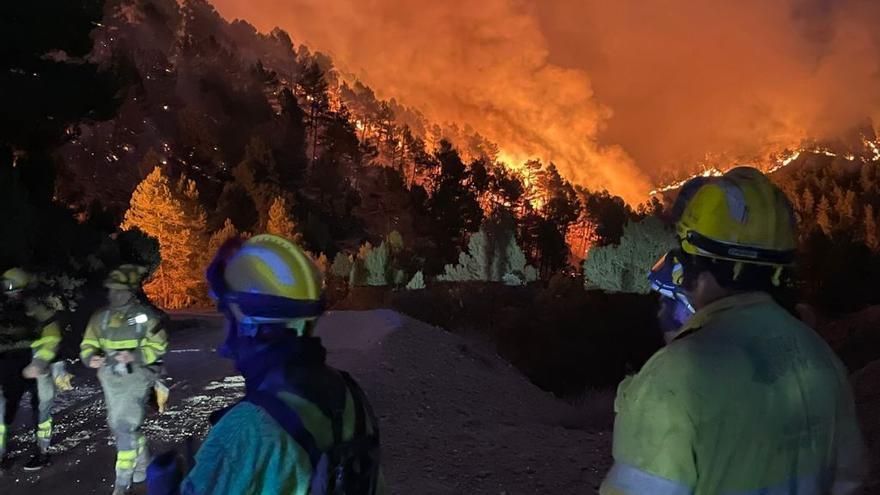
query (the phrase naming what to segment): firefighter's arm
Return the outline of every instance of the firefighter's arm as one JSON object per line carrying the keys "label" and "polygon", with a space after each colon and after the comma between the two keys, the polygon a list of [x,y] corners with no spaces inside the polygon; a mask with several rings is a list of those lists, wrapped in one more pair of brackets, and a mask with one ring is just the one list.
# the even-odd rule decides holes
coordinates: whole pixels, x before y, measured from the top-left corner
{"label": "firefighter's arm", "polygon": [[38,306],[32,311],[33,315],[40,323],[41,328],[40,337],[32,343],[33,357],[34,364],[42,370],[48,371],[48,364],[55,359],[62,338],[61,327],[57,321],[55,312],[42,306]]}
{"label": "firefighter's arm", "polygon": [[140,353],[141,361],[146,364],[152,364],[163,357],[167,351],[168,345],[167,334],[162,323],[161,319],[157,316],[150,314],[146,323],[147,329],[143,339],[140,343]]}
{"label": "firefighter's arm", "polygon": [[677,384],[677,372],[669,373],[670,367],[662,362],[647,363],[638,375],[621,383],[615,403],[616,415],[613,436],[613,455],[615,462],[600,488],[600,495],[637,495],[655,493],[682,495],[692,494],[698,478],[693,454],[695,438],[695,428],[691,422],[686,401],[687,394]]}
{"label": "firefighter's arm", "polygon": [[96,314],[91,317],[87,325],[80,347],[80,358],[85,365],[89,367],[89,362],[92,357],[98,356],[102,353],[98,330],[99,326],[99,322]]}

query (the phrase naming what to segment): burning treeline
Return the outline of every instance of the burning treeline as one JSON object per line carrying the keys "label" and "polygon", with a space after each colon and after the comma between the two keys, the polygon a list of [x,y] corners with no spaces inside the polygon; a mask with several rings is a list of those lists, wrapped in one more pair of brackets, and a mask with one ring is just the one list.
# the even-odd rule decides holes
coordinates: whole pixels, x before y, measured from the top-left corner
{"label": "burning treeline", "polygon": [[554,162],[570,181],[596,189],[606,188],[633,203],[642,202],[653,184],[667,182],[666,173],[690,173],[708,158],[726,163],[767,161],[771,155],[800,148],[804,140],[829,141],[879,110],[878,33],[873,24],[880,11],[877,2],[806,0],[760,1],[688,0],[680,2],[642,1],[606,2],[600,0],[445,2],[372,1],[262,0],[247,3],[217,0],[217,7],[226,17],[247,19],[263,30],[279,26],[313,47],[332,54],[341,71],[364,80],[382,96],[421,110],[430,121],[466,124],[499,146],[502,156],[517,166],[532,157]]}
{"label": "burning treeline", "polygon": [[[534,146],[555,146],[541,112],[555,105],[538,84],[528,94],[540,111],[522,113],[524,120],[513,119],[514,103],[493,114],[520,129],[493,134],[478,121],[440,122],[433,107],[408,106],[404,99],[385,98],[365,83],[369,74],[355,74],[337,67],[338,60],[296,44],[282,29],[263,34],[244,21],[225,22],[205,0],[114,1],[108,4],[106,17],[96,31],[94,59],[112,69],[119,65],[138,76],[123,91],[124,98],[113,119],[105,122],[86,122],[71,129],[71,141],[61,149],[63,179],[58,182],[57,197],[77,210],[81,219],[95,218],[94,203],[107,210],[119,226],[124,211],[136,207],[166,224],[171,210],[178,210],[186,229],[200,232],[192,246],[174,246],[198,253],[233,232],[266,232],[272,216],[296,221],[284,229],[299,235],[315,254],[355,253],[365,240],[377,243],[395,229],[422,262],[406,268],[413,272],[422,268],[427,276],[442,272],[444,263],[452,263],[485,217],[504,210],[514,216],[518,243],[543,276],[572,269],[591,245],[613,244],[620,238],[623,224],[660,207],[657,201],[635,209],[613,194],[581,187],[570,172],[586,173],[583,182],[611,188],[643,181],[629,196],[647,200],[646,173],[587,160],[576,162],[584,168],[572,168],[571,161],[526,159],[533,155],[496,138],[520,139],[525,131]],[[872,165],[873,128],[850,150],[817,142],[771,153],[765,163],[767,169],[807,160],[814,152],[833,153]],[[579,131],[557,134],[601,154],[611,150],[597,145],[603,125],[612,133],[614,120],[593,120],[592,138],[578,141]],[[471,75],[472,89],[490,99],[507,87]],[[149,175],[154,178],[142,184],[163,192],[161,201],[146,193],[133,200],[132,189]],[[734,162],[722,154],[707,162],[705,153],[698,162],[721,169]],[[449,94],[447,106],[468,105],[465,97]],[[439,64],[426,54],[413,62],[415,72],[422,70],[418,63]],[[595,104],[599,96],[582,100],[574,89],[566,96]],[[180,267],[181,273],[201,273],[200,267]],[[575,105],[565,118],[582,119]],[[612,174],[620,180],[612,181],[600,174]],[[487,58],[484,71],[493,72]]]}
{"label": "burning treeline", "polygon": [[[95,48],[91,58],[108,70],[122,72],[119,107],[108,121],[82,121],[68,128],[68,140],[59,152],[62,179],[57,182],[56,197],[74,210],[81,222],[102,221],[114,226],[137,227],[159,240],[163,272],[155,280],[188,280],[202,271],[200,254],[232,234],[279,230],[282,217],[296,222],[280,230],[303,241],[315,254],[355,253],[366,239],[378,243],[396,229],[423,262],[407,268],[431,276],[453,261],[484,219],[502,211],[514,217],[518,242],[544,277],[569,267],[569,244],[580,258],[592,242],[613,242],[620,228],[602,229],[599,217],[613,217],[618,224],[635,215],[621,198],[572,185],[549,161],[526,160],[514,170],[497,162],[500,153],[496,145],[466,125],[432,123],[418,111],[391,100],[381,99],[366,85],[337,71],[329,57],[294,44],[283,30],[260,35],[249,23],[223,21],[207,1],[191,0],[178,4],[172,0],[122,1],[108,3],[105,17],[94,32]],[[166,305],[190,305],[201,288],[196,281],[175,297],[156,294]]]}

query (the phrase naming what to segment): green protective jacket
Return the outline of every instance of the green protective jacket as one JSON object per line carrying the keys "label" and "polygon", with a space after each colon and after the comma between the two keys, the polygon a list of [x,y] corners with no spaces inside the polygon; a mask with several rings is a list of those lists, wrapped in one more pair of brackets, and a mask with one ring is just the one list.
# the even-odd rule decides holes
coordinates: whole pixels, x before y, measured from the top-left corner
{"label": "green protective jacket", "polygon": [[697,311],[671,344],[654,355],[637,375],[624,380],[617,391],[613,449],[615,464],[600,489],[601,495],[840,495],[857,493],[865,471],[864,450],[846,370],[820,336],[789,314],[765,293],[748,293],[721,299]]}
{"label": "green protective jacket", "polygon": [[[181,495],[233,494],[248,495],[275,494],[308,495],[312,476],[312,467],[307,452],[263,409],[249,402],[241,402],[229,410],[212,429],[197,454],[195,466],[181,485]],[[316,405],[297,395],[281,392],[278,397],[299,415],[304,425],[314,437],[318,447],[323,450],[333,443],[331,421]],[[353,398],[348,393],[343,421],[343,440],[351,440],[354,434],[355,423]],[[380,474],[379,495],[385,493],[383,480]],[[372,432],[372,425],[367,424],[367,431]]]}

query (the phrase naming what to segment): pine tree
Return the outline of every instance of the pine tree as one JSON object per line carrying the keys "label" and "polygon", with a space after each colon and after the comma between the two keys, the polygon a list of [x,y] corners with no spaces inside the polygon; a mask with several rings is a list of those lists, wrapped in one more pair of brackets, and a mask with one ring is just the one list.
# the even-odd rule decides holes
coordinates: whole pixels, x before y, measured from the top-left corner
{"label": "pine tree", "polygon": [[839,223],[845,228],[851,226],[855,221],[855,215],[857,208],[855,191],[848,190],[844,195],[842,202],[836,206],[839,213]]}
{"label": "pine tree", "polygon": [[802,214],[807,217],[812,216],[814,210],[816,206],[815,198],[810,188],[805,188],[804,192],[802,196],[801,204],[802,210]]}
{"label": "pine tree", "polygon": [[876,171],[874,163],[867,163],[862,165],[860,172],[859,182],[863,193],[871,193],[875,191],[876,183]]}
{"label": "pine tree", "polygon": [[168,308],[180,308],[190,306],[204,300],[206,295],[203,276],[207,251],[205,214],[198,202],[198,195],[193,182],[183,179],[174,186],[157,166],[137,187],[133,194],[121,228],[128,229],[135,227],[158,240],[162,260],[157,271],[144,288],[148,296],[159,305]]}
{"label": "pine tree", "polygon": [[832,231],[831,209],[829,199],[823,195],[817,205],[815,217],[817,226],[827,235],[830,236]]}
{"label": "pine tree", "polygon": [[286,238],[298,244],[302,243],[302,235],[297,233],[295,224],[291,217],[290,210],[286,199],[282,196],[276,196],[273,201],[269,209],[266,232],[272,234]]}
{"label": "pine tree", "polygon": [[588,289],[600,289],[607,292],[647,293],[651,290],[646,275],[653,263],[664,253],[677,246],[676,236],[666,228],[661,220],[655,217],[647,217],[639,222],[631,222],[626,225],[618,245],[596,246],[590,249],[587,259],[583,262],[585,285]]}
{"label": "pine tree", "polygon": [[212,255],[228,240],[238,235],[238,232],[235,226],[231,220],[227,218],[223,226],[218,230],[211,234],[208,243],[208,253]]}
{"label": "pine tree", "polygon": [[873,206],[870,203],[864,206],[865,227],[865,231],[864,235],[865,243],[874,253],[880,251],[880,232],[878,232],[877,218],[876,218]]}

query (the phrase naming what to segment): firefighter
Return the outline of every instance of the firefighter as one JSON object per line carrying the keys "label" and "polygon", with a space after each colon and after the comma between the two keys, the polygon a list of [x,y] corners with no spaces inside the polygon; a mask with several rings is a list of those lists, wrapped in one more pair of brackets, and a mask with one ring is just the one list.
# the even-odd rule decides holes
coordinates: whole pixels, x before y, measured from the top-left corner
{"label": "firefighter", "polygon": [[110,272],[104,284],[108,291],[109,306],[98,311],[90,318],[82,341],[80,358],[88,366],[95,369],[104,392],[108,423],[115,437],[117,450],[116,477],[113,495],[127,494],[133,483],[144,482],[149,456],[146,439],[141,431],[147,401],[159,374],[157,363],[167,350],[167,336],[160,317],[150,306],[142,303],[136,297],[146,271],[142,266],[123,265]]}
{"label": "firefighter", "polygon": [[50,460],[48,451],[52,434],[52,420],[51,415],[55,394],[55,386],[51,369],[61,340],[61,329],[55,318],[55,312],[39,302],[32,294],[34,284],[32,275],[20,268],[13,268],[4,273],[0,282],[6,299],[0,315],[0,409],[4,415],[0,427],[0,458],[4,459],[2,465],[8,467],[13,461],[5,456],[9,432],[24,392],[30,390],[36,426],[36,451],[23,467],[26,471],[38,470],[48,465]]}
{"label": "firefighter", "polygon": [[696,310],[669,344],[655,354],[635,376],[624,380],[618,388],[613,444],[614,465],[599,490],[602,495],[668,494],[677,495],[741,494],[824,494],[843,495],[857,493],[864,473],[863,447],[846,370],[821,337],[786,311],[770,295],[780,284],[784,268],[793,262],[796,240],[793,210],[784,194],[757,169],[739,166],[719,178],[704,181],[693,190],[677,224],[680,247],[667,255],[681,265],[680,286]]}
{"label": "firefighter", "polygon": [[197,453],[195,466],[180,486],[180,476],[175,476],[173,456],[159,456],[149,468],[150,494],[227,494],[296,494],[355,493],[362,495],[382,493],[378,425],[363,391],[348,374],[331,368],[325,363],[326,351],[319,338],[313,336],[316,320],[323,313],[322,276],[304,250],[286,239],[271,235],[260,235],[243,242],[235,238],[222,247],[207,271],[210,288],[227,320],[227,336],[220,355],[234,360],[246,383],[246,399],[213,416],[213,428]]}

